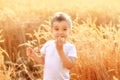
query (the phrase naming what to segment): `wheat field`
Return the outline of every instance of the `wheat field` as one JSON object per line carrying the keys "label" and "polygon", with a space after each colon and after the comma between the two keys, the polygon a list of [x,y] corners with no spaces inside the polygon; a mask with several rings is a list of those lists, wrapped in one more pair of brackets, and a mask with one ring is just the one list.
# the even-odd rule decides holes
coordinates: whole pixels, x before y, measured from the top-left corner
{"label": "wheat field", "polygon": [[42,80],[43,70],[44,65],[39,65],[34,62],[28,58],[27,59],[25,48],[29,46],[34,48],[36,52],[40,55],[39,50],[43,45],[46,41],[51,39],[50,26],[51,21],[52,17],[55,12],[60,11],[65,12],[70,15],[73,21],[73,26],[71,36],[69,37],[69,41],[75,44],[77,51],[78,58],[76,62],[74,67],[71,70],[71,80],[120,80],[120,11],[119,7],[120,1],[118,0],[99,0],[101,1],[95,0],[51,0],[0,0],[0,80]]}

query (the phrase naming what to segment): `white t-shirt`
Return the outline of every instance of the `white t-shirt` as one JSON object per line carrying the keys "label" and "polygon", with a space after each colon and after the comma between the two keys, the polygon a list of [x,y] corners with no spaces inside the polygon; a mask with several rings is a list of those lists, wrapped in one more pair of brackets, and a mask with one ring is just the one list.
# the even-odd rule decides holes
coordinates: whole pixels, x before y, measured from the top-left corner
{"label": "white t-shirt", "polygon": [[[55,41],[53,40],[49,40],[51,41],[46,42],[43,47],[42,47],[40,51],[41,51],[42,54],[45,54],[45,58],[44,73],[43,80],[70,80],[69,71],[67,68],[63,67],[63,65],[58,53],[56,48]],[[75,46],[73,44],[66,42],[63,46],[64,54],[65,52],[66,56],[71,56],[75,58],[77,57]]]}

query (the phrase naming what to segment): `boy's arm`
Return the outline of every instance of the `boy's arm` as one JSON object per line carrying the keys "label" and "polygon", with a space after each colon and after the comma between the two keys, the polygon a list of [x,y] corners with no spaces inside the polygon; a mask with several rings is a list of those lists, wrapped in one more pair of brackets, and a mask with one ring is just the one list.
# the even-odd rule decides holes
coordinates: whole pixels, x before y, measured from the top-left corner
{"label": "boy's arm", "polygon": [[56,47],[59,55],[63,64],[63,66],[69,69],[71,69],[73,66],[75,62],[76,58],[72,57],[66,56],[63,50],[64,41],[60,38],[59,37],[56,41]]}
{"label": "boy's arm", "polygon": [[44,64],[45,54],[41,54],[41,56],[39,56],[35,54],[32,58],[33,60],[34,61],[39,64],[45,65]]}
{"label": "boy's arm", "polygon": [[34,61],[40,64],[44,64],[44,62],[45,54],[41,54],[41,56],[38,56],[33,49],[29,47],[29,49],[28,47],[26,52],[28,57],[29,57]]}
{"label": "boy's arm", "polygon": [[72,57],[70,57],[66,56],[63,50],[59,50],[61,51],[58,51],[60,57],[64,66],[68,69],[71,69],[73,66],[75,62],[76,58]]}

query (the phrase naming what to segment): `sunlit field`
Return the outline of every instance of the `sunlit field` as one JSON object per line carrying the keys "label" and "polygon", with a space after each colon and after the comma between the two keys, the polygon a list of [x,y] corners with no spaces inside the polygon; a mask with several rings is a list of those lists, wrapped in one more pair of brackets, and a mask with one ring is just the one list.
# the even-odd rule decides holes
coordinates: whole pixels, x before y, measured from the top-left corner
{"label": "sunlit field", "polygon": [[26,47],[33,47],[38,54],[39,56],[40,54],[39,49],[41,48],[46,41],[51,39],[50,26],[51,20],[54,13],[60,11],[65,12],[70,15],[73,21],[73,26],[71,35],[68,40],[74,44],[75,44],[77,51],[78,57],[74,67],[71,70],[71,80],[120,80],[120,7],[120,0],[0,0],[0,80],[42,80],[43,70],[44,65],[41,65],[37,64],[26,56]]}

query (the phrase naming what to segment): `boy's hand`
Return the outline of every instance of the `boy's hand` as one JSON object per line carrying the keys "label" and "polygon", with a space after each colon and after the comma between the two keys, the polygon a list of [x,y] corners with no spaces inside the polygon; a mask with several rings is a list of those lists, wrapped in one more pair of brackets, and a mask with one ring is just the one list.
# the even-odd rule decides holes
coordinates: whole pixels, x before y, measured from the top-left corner
{"label": "boy's hand", "polygon": [[33,49],[29,47],[26,49],[26,55],[31,58],[34,59],[35,53]]}
{"label": "boy's hand", "polygon": [[60,37],[58,37],[56,41],[56,47],[58,51],[63,50],[63,46],[65,42],[65,39]]}

